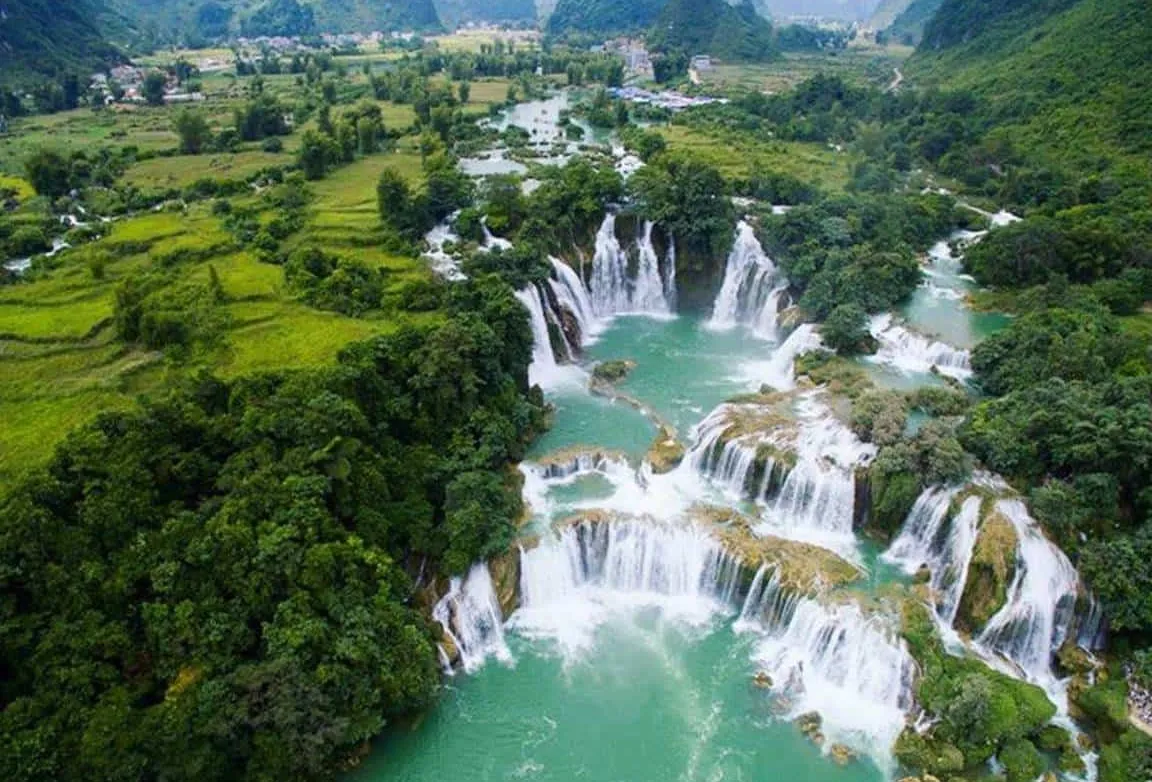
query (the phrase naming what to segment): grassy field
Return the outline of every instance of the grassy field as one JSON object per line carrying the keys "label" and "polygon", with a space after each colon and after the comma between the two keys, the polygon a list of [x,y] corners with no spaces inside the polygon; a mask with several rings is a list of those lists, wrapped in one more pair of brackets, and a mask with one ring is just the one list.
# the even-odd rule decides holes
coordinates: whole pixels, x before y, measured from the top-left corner
{"label": "grassy field", "polygon": [[766,141],[735,132],[712,132],[680,126],[667,126],[656,129],[666,138],[670,150],[688,153],[695,158],[715,165],[728,177],[746,177],[754,171],[769,170],[787,173],[831,191],[842,190],[849,179],[852,159],[849,153],[839,152],[817,143]]}
{"label": "grassy field", "polygon": [[782,92],[818,73],[830,73],[839,75],[852,82],[884,87],[891,82],[896,68],[913,52],[912,48],[899,46],[874,47],[851,47],[841,52],[815,53],[788,53],[776,63],[719,65],[702,75],[703,85],[720,87],[736,87],[769,92]]}
{"label": "grassy field", "polygon": [[[59,265],[22,284],[0,288],[0,418],[0,490],[44,462],[57,442],[72,429],[104,411],[130,408],[138,394],[156,393],[204,367],[226,378],[257,371],[315,366],[329,362],[349,342],[389,331],[414,318],[388,310],[360,320],[317,310],[298,301],[284,283],[281,267],[259,262],[252,253],[238,248],[205,202],[181,212],[150,213],[117,222],[106,238],[58,256]],[[149,268],[162,256],[185,249],[219,248],[212,257],[175,266],[179,280],[204,281],[214,268],[227,299],[228,330],[218,346],[176,363],[160,353],[123,345],[115,339],[111,325],[117,286],[128,277]],[[305,244],[361,259],[388,270],[389,301],[395,302],[402,285],[429,273],[421,261],[379,249],[380,230],[375,201],[375,183],[383,167],[394,166],[417,185],[421,180],[420,157],[409,139],[395,151],[361,159],[313,185],[314,198],[305,228],[286,245]],[[196,158],[164,158],[147,163],[170,165],[161,176],[194,177],[194,166],[204,166],[204,175],[228,175],[206,162],[211,156]],[[97,278],[87,262],[96,255],[112,258]],[[145,177],[151,169],[133,170],[133,176]]]}
{"label": "grassy field", "polygon": [[451,34],[431,37],[426,40],[444,51],[453,52],[480,52],[483,45],[493,46],[497,40],[512,41],[517,50],[537,49],[539,45],[539,34],[534,31],[500,32],[489,30],[459,30]]}

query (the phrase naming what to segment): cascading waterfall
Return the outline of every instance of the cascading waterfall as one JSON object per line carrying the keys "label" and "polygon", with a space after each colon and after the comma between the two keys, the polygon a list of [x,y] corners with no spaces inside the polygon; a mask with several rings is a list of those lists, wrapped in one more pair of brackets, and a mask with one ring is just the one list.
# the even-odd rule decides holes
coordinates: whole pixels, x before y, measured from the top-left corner
{"label": "cascading waterfall", "polygon": [[709,327],[717,329],[729,329],[741,324],[750,327],[756,335],[771,339],[776,337],[776,325],[781,296],[787,291],[787,284],[782,284],[774,264],[764,252],[751,225],[742,220],[738,225],[735,242],[727,260],[723,283],[715,301]]}
{"label": "cascading waterfall", "polygon": [[739,584],[740,563],[703,530],[693,525],[666,525],[633,521],[599,523],[584,522],[569,526],[522,555],[521,582],[521,606],[508,625],[524,636],[555,642],[562,653],[570,658],[592,647],[596,628],[615,613],[643,608],[657,608],[670,617],[695,623],[705,622],[730,607]]}
{"label": "cascading waterfall", "polygon": [[804,393],[797,401],[796,410],[799,424],[795,444],[796,464],[788,473],[775,498],[769,501],[762,517],[764,531],[790,538],[816,543],[850,556],[855,547],[853,528],[855,513],[855,468],[868,464],[876,453],[875,447],[860,441],[847,427],[840,423],[819,398],[820,391]]}
{"label": "cascading waterfall", "polygon": [[423,255],[428,260],[433,272],[449,281],[460,281],[467,278],[460,269],[459,260],[446,251],[445,247],[449,242],[454,243],[459,242],[459,236],[452,230],[452,223],[456,215],[452,215],[444,222],[436,226],[426,234],[425,239],[429,249]]}
{"label": "cascading waterfall", "polygon": [[769,385],[777,390],[786,391],[795,388],[795,359],[803,353],[822,348],[822,343],[819,333],[814,324],[800,324],[773,353],[771,358],[766,362],[756,362],[748,365],[743,372],[752,380]]}
{"label": "cascading waterfall", "polygon": [[981,500],[978,495],[965,498],[958,512],[950,518],[949,511],[957,490],[933,487],[924,491],[916,501],[900,533],[882,557],[886,561],[899,565],[909,575],[926,566],[930,573],[930,585],[936,597],[936,613],[942,626],[951,630],[965,585],[979,527]]}
{"label": "cascading waterfall", "polygon": [[590,296],[579,275],[569,265],[551,255],[549,259],[553,269],[553,275],[549,282],[559,304],[570,312],[579,326],[582,344],[587,344],[601,329]]}
{"label": "cascading waterfall", "polygon": [[691,468],[728,492],[735,497],[742,497],[747,492],[749,475],[754,466],[757,448],[755,442],[747,442],[745,437],[722,440],[725,433],[732,425],[730,414],[734,406],[725,404],[718,407],[696,427],[693,444],[685,461]]}
{"label": "cascading waterfall", "polygon": [[882,314],[872,319],[869,330],[880,345],[875,355],[870,358],[872,362],[888,365],[906,373],[928,373],[934,368],[939,372],[958,379],[965,379],[971,375],[970,355],[968,351],[920,335],[894,322],[891,314]]}
{"label": "cascading waterfall", "polygon": [[[493,587],[489,569],[485,563],[478,563],[472,567],[464,579],[457,577],[451,579],[448,593],[433,607],[432,616],[442,627],[458,650],[462,667],[469,673],[479,669],[490,656],[504,662],[511,662],[512,658],[504,637],[502,612]],[[448,658],[442,647],[439,652],[443,662]]]}
{"label": "cascading waterfall", "polygon": [[662,277],[659,259],[652,242],[653,223],[646,222],[638,246],[638,261],[634,280],[629,275],[629,256],[616,237],[616,216],[610,212],[605,218],[597,234],[590,287],[592,305],[596,315],[603,317],[626,314],[671,315],[674,304],[674,253],[670,252],[667,273]]}
{"label": "cascading waterfall", "polygon": [[529,313],[533,336],[533,359],[529,369],[530,382],[534,384],[546,385],[556,377],[558,366],[551,344],[544,304],[539,291],[533,284],[515,293],[516,298],[522,303]]}
{"label": "cascading waterfall", "polygon": [[996,503],[996,510],[1010,521],[1017,536],[1016,572],[1004,605],[989,621],[977,639],[978,644],[1011,660],[1033,681],[1044,683],[1052,681],[1051,659],[1054,652],[1069,636],[1075,620],[1075,608],[1080,585],[1078,574],[1063,552],[1046,538],[1021,501],[1003,498]]}
{"label": "cascading waterfall", "polygon": [[890,748],[905,725],[905,716],[912,708],[915,664],[899,637],[898,622],[891,617],[866,612],[853,602],[825,604],[817,599],[788,595],[774,576],[766,578],[763,567],[757,574],[743,605],[737,630],[758,632],[761,636],[754,653],[754,662],[771,677],[773,691],[789,700],[791,718],[810,711],[820,712],[827,746],[837,741],[873,757],[881,768],[891,769]]}

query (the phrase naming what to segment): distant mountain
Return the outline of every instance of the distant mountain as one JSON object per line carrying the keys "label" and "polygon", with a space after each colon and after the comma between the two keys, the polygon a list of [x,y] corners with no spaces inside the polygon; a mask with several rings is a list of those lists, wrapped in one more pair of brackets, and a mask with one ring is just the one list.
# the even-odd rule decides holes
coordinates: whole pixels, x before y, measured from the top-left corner
{"label": "distant mountain", "polygon": [[1049,149],[1059,156],[1076,156],[1152,155],[1152,7],[1148,0],[1018,0],[1010,4],[997,0],[945,0],[925,30],[924,39],[904,70],[913,83],[971,90],[988,101],[999,123],[1019,128],[1011,137],[1018,146]]}
{"label": "distant mountain", "polygon": [[689,55],[708,54],[725,61],[763,61],[777,57],[779,53],[771,24],[758,14],[749,1],[733,6],[722,0],[668,0],[649,33],[648,40],[651,47],[659,51],[679,51]]}
{"label": "distant mountain", "polygon": [[11,85],[25,83],[46,77],[53,78],[69,72],[87,74],[124,61],[124,56],[98,32],[92,21],[107,18],[107,9],[95,0],[0,0],[0,83]]}
{"label": "distant mountain", "polygon": [[547,21],[548,32],[559,33],[574,31],[602,33],[643,30],[651,26],[664,6],[667,0],[559,0]]}
{"label": "distant mountain", "polygon": [[882,0],[874,9],[867,22],[868,26],[875,30],[883,30],[889,27],[911,4],[913,0]]}
{"label": "distant mountain", "polygon": [[764,15],[779,20],[801,17],[817,17],[847,21],[862,21],[868,18],[877,4],[877,0],[755,0],[756,7]]}
{"label": "distant mountain", "polygon": [[[238,35],[305,35],[315,33],[368,32],[378,30],[439,29],[440,21],[432,0],[107,0],[145,36],[156,42],[199,41]],[[495,0],[498,5],[508,0]]]}
{"label": "distant mountain", "polygon": [[925,28],[934,16],[944,0],[912,0],[902,12],[894,18],[885,31],[889,40],[896,42],[912,45],[918,44],[923,37]]}
{"label": "distant mountain", "polygon": [[468,22],[531,22],[537,19],[537,9],[535,0],[435,0],[435,7],[441,21],[450,29]]}

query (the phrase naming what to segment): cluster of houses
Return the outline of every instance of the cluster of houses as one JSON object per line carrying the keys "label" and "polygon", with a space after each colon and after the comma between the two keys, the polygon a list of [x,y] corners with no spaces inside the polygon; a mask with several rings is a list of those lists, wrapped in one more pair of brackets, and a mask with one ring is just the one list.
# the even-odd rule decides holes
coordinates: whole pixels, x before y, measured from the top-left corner
{"label": "cluster of houses", "polygon": [[[105,105],[122,104],[141,104],[146,102],[143,92],[143,83],[149,69],[133,65],[120,65],[111,69],[109,73],[96,73],[91,76],[90,88],[102,94]],[[170,104],[199,102],[205,99],[204,93],[197,91],[188,91],[173,78],[169,77],[164,94],[164,101]],[[113,85],[119,86],[119,91],[113,90]]]}

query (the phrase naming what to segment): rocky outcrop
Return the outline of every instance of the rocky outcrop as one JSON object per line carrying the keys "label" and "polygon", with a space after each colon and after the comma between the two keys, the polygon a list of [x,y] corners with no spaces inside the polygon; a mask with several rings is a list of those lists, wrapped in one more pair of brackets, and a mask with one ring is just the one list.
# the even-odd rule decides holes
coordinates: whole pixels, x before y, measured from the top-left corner
{"label": "rocky outcrop", "polygon": [[980,527],[969,568],[967,581],[960,601],[956,619],[957,628],[971,634],[977,633],[1005,604],[1009,587],[1014,577],[1016,564],[1017,537],[1011,521],[998,511],[992,508],[985,516]]}
{"label": "rocky outcrop", "polygon": [[593,370],[592,375],[594,380],[610,383],[616,383],[624,379],[636,366],[636,362],[631,360],[619,359],[602,362],[596,365]]}
{"label": "rocky outcrop", "polygon": [[689,511],[692,518],[699,523],[713,528],[718,541],[753,574],[762,564],[774,568],[781,586],[790,591],[802,594],[812,594],[848,584],[860,578],[862,574],[858,568],[827,549],[810,544],[768,535],[762,536],[754,534],[752,520],[735,510],[714,506],[698,506]]}
{"label": "rocky outcrop", "polygon": [[664,474],[676,468],[683,460],[685,453],[685,448],[678,440],[674,432],[665,427],[661,427],[659,433],[648,451],[646,459],[654,474]]}

